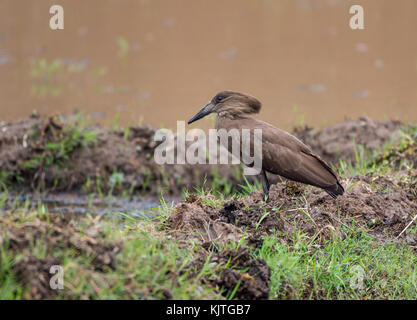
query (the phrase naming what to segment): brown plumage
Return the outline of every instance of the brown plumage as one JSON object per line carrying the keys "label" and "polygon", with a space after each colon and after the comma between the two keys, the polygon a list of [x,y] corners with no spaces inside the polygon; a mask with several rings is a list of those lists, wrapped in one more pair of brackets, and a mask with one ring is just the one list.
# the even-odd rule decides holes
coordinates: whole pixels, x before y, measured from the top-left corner
{"label": "brown plumage", "polygon": [[[332,170],[328,164],[317,155],[306,145],[292,135],[265,122],[249,117],[249,115],[259,113],[261,106],[260,101],[255,98],[245,94],[231,91],[224,91],[219,93],[188,122],[189,124],[213,112],[217,113],[216,125],[216,129],[227,129],[225,130],[238,129],[241,133],[240,129],[262,129],[262,170],[261,175],[264,193],[267,199],[269,194],[269,183],[265,172],[268,172],[279,175],[291,180],[315,186],[324,189],[328,194],[334,198],[344,193],[344,189],[338,180],[337,174]],[[229,152],[232,152],[230,141],[228,144]]]}

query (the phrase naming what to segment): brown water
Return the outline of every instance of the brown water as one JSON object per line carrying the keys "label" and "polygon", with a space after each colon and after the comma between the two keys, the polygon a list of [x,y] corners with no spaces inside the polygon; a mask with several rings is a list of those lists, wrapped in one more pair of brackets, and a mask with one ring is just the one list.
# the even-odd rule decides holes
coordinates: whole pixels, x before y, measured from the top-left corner
{"label": "brown water", "polygon": [[173,208],[174,205],[181,200],[179,197],[164,197],[163,203],[159,198],[153,197],[137,197],[129,198],[108,196],[106,197],[89,195],[89,196],[72,193],[51,193],[42,195],[38,194],[27,193],[25,194],[9,194],[6,198],[0,197],[0,215],[12,210],[25,208],[30,211],[47,211],[51,213],[60,213],[82,215],[89,213],[94,214],[116,216],[122,217],[127,215],[136,218],[152,218],[161,213],[162,207]]}
{"label": "brown water", "polygon": [[[175,128],[175,120],[187,120],[217,91],[228,89],[251,93],[264,103],[260,118],[287,129],[302,120],[311,125],[320,126],[338,121],[347,116],[356,117],[365,114],[376,119],[396,118],[417,121],[417,0],[373,0],[361,1],[327,0],[229,0],[225,1],[181,0],[53,0],[2,0],[0,4],[0,120],[9,120],[26,116],[35,108],[41,113],[84,111],[96,122],[112,123],[117,116],[123,125],[141,121]],[[361,2],[365,10],[365,31],[354,31],[349,28],[349,6]],[[62,4],[65,11],[65,29],[58,31],[49,30],[49,7],[53,4]],[[209,126],[211,122],[206,121],[197,125]]]}

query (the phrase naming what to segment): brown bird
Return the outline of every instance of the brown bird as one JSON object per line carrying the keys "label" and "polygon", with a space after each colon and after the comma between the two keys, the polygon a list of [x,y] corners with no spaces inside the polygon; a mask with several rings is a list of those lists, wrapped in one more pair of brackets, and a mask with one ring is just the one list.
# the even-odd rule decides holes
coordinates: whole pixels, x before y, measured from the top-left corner
{"label": "brown bird", "polygon": [[[334,198],[344,193],[344,188],[340,183],[337,175],[326,162],[317,155],[306,145],[292,135],[265,122],[250,117],[251,114],[259,113],[261,106],[261,102],[254,97],[241,93],[230,91],[224,91],[215,95],[210,102],[203,107],[195,116],[188,121],[189,124],[202,118],[211,113],[217,113],[216,124],[216,129],[236,130],[248,129],[252,132],[256,129],[262,129],[262,166],[261,175],[264,197],[268,201],[270,185],[265,172],[279,175],[291,180],[315,186],[324,189],[330,196]],[[231,144],[227,142],[227,149],[232,153]],[[238,156],[242,157],[242,151]],[[253,154],[253,145],[251,151]],[[251,140],[252,145],[254,140]]]}

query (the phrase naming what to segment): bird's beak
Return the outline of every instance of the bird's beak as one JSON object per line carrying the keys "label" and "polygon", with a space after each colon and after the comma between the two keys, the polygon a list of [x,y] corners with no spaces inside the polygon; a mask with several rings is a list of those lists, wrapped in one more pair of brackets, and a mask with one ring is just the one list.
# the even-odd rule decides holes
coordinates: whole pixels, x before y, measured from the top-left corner
{"label": "bird's beak", "polygon": [[211,113],[213,108],[213,104],[210,102],[204,106],[197,114],[188,121],[188,124],[190,124],[202,118]]}

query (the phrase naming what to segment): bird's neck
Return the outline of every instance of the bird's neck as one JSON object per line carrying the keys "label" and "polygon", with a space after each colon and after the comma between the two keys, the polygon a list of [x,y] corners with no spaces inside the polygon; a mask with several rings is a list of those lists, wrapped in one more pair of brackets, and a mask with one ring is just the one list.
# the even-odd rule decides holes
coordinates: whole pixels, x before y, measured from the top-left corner
{"label": "bird's neck", "polygon": [[223,112],[219,112],[216,117],[215,128],[218,129],[228,127],[233,127],[232,123],[236,120],[249,118],[250,117],[244,114],[235,114]]}
{"label": "bird's neck", "polygon": [[221,111],[217,113],[217,118],[221,118],[233,120],[244,119],[249,117],[249,115],[242,112],[235,112]]}

